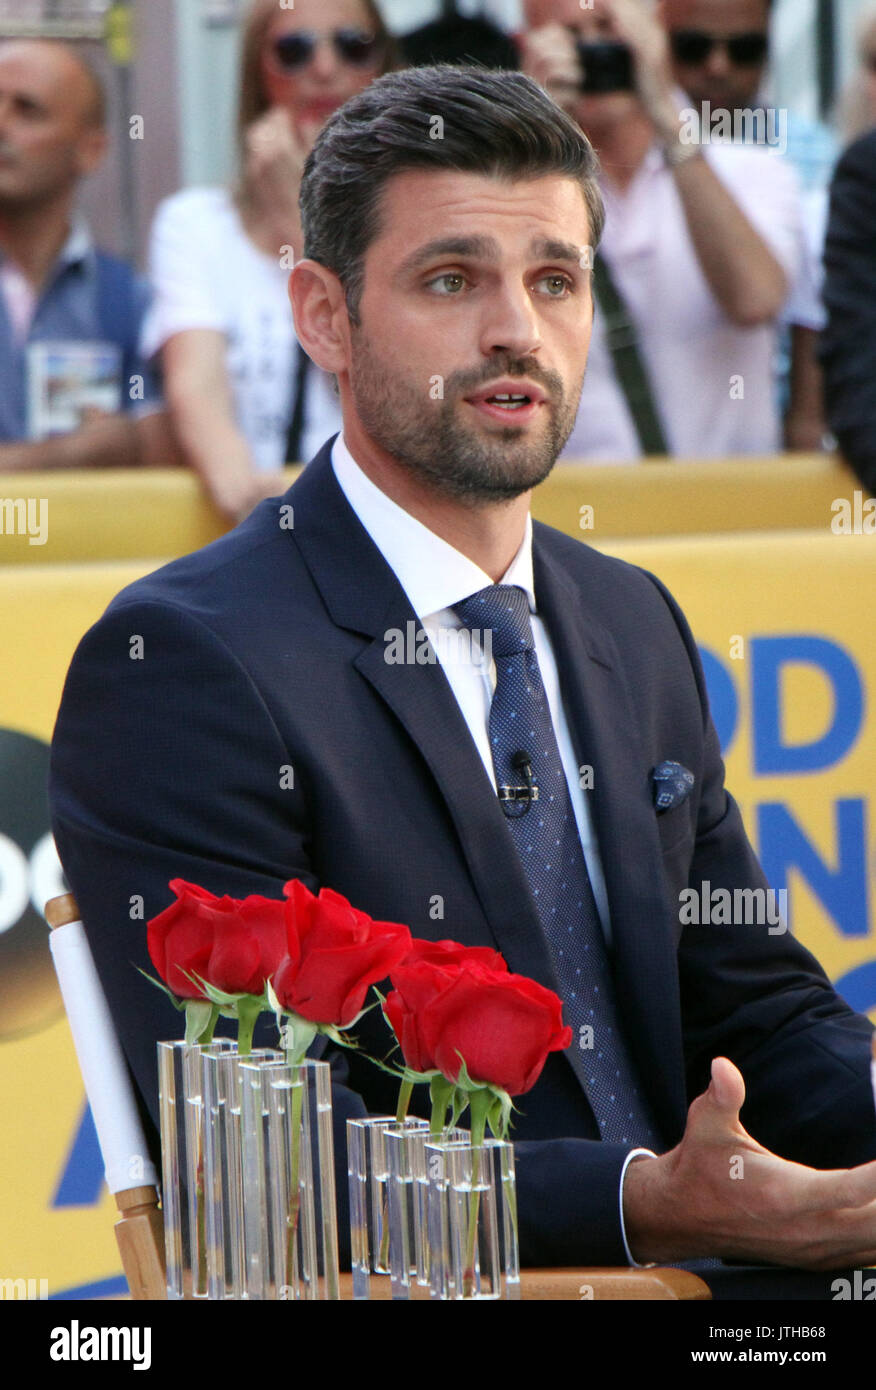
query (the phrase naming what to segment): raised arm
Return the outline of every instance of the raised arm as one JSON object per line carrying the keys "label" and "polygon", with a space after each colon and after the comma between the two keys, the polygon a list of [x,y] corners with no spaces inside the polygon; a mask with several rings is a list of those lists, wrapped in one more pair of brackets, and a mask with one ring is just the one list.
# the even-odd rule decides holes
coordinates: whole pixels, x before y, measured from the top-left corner
{"label": "raised arm", "polygon": [[174,334],[162,348],[162,363],[167,403],[184,458],[202,480],[209,496],[223,514],[235,522],[248,513],[260,498],[283,493],[287,484],[281,471],[256,473],[248,444],[236,422],[227,362],[227,339],[224,333],[210,329],[189,329]]}

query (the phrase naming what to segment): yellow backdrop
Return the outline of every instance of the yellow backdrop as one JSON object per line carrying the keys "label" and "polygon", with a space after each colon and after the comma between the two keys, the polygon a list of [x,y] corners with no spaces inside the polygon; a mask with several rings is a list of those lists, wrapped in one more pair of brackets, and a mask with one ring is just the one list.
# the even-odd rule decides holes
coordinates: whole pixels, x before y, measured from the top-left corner
{"label": "yellow backdrop", "polygon": [[[834,535],[827,527],[821,532],[782,532],[615,543],[614,552],[657,573],[680,599],[704,652],[719,726],[727,746],[728,780],[776,888],[787,883],[793,928],[858,1007],[876,1012],[876,941],[873,928],[873,838],[868,797],[876,781],[876,739],[869,711],[876,686],[876,645],[873,641],[873,597],[876,590],[876,544],[870,535]],[[122,1287],[112,1231],[113,1205],[102,1186],[90,1129],[83,1121],[83,1093],[65,1021],[52,982],[48,951],[15,961],[16,925],[0,931],[0,977],[23,971],[14,1026],[0,1035],[0,1079],[6,1120],[0,1174],[0,1277],[45,1278],[54,1297],[78,1288],[98,1294]],[[0,728],[37,753],[50,738],[65,672],[78,638],[119,588],[158,562],[150,561],[72,566],[13,565],[0,570],[0,642],[4,656],[0,700]],[[53,875],[44,858],[28,866],[34,901],[50,894]]]}

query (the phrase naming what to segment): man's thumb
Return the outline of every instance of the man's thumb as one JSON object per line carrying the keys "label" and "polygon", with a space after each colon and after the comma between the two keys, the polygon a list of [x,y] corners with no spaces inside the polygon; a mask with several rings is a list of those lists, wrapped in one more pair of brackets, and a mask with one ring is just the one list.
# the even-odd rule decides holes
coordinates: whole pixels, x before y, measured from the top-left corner
{"label": "man's thumb", "polygon": [[711,1065],[711,1082],[706,1094],[725,1115],[736,1117],[745,1100],[745,1087],[743,1078],[737,1067],[726,1057],[715,1057]]}

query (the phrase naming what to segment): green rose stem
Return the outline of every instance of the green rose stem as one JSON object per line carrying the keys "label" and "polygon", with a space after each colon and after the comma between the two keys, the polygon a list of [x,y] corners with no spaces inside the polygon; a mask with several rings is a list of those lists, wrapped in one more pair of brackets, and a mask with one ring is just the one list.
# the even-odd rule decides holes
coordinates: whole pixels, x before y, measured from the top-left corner
{"label": "green rose stem", "polygon": [[479,1180],[487,1118],[494,1098],[488,1090],[481,1089],[470,1092],[470,1114],[472,1161],[472,1186],[469,1198],[469,1228],[465,1268],[463,1276],[463,1298],[472,1298],[475,1290],[475,1260],[477,1245],[477,1229],[480,1197]]}
{"label": "green rose stem", "polygon": [[290,1179],[289,1192],[289,1205],[287,1216],[286,1282],[290,1289],[295,1289],[296,1251],[296,1241],[300,1207],[300,1194],[299,1190],[301,1126],[304,1092],[304,1079],[299,1077],[299,1084],[292,1087],[291,1130]]}
{"label": "green rose stem", "polygon": [[[201,1296],[206,1293],[206,1245],[203,1132],[203,1103],[201,1102],[197,1132],[197,1150],[195,1192],[196,1212],[197,1270],[195,1296]],[[219,1008],[214,1003],[210,1008],[206,1024],[197,1034],[194,1040],[197,1046],[205,1046],[211,1042],[219,1015]],[[187,1034],[194,1031],[202,1019],[204,1000],[188,1000],[185,1005]]]}
{"label": "green rose stem", "polygon": [[264,1009],[264,1000],[260,997],[245,995],[238,997],[236,1011],[238,1022],[238,1056],[241,1058],[249,1056],[252,1051],[252,1044],[254,1031],[257,1020]]}
{"label": "green rose stem", "polygon": [[405,1078],[401,1082],[396,1112],[396,1124],[403,1124],[407,1116],[409,1106],[414,1084],[413,1080]]}
{"label": "green rose stem", "polygon": [[[388,1192],[384,1190],[381,1207],[381,1229],[382,1233],[379,1257],[380,1268],[386,1270],[388,1263],[390,1234],[388,1208]],[[414,1084],[413,1080],[405,1078],[401,1081],[395,1119],[395,1124],[402,1125],[405,1121],[407,1115]]]}
{"label": "green rose stem", "polygon": [[198,1142],[196,1188],[197,1224],[198,1261],[198,1274],[196,1295],[201,1296],[206,1293],[206,1244],[203,1140],[201,1128],[199,1126]]}
{"label": "green rose stem", "polygon": [[[292,1086],[290,1122],[291,1134],[290,1173],[286,1228],[285,1283],[291,1291],[296,1287],[295,1274],[297,1266],[296,1238],[300,1212],[300,1146],[305,1080],[299,1076],[299,1084]],[[281,1036],[285,1041],[286,1062],[290,1068],[301,1067],[308,1048],[318,1033],[318,1026],[294,1014],[286,1014],[286,1023],[281,1030]]]}
{"label": "green rose stem", "polygon": [[447,1080],[441,1073],[436,1073],[432,1078],[430,1084],[431,1113],[430,1122],[430,1137],[440,1137],[447,1125],[447,1119],[451,1104],[455,1087],[454,1083]]}

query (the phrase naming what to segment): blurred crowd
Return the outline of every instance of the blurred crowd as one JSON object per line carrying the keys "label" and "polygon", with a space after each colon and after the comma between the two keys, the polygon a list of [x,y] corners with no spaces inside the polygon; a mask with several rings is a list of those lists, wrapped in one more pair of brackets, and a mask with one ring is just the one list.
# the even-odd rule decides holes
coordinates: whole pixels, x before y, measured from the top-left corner
{"label": "blurred crowd", "polygon": [[594,332],[579,413],[563,459],[635,463],[648,456],[703,458],[840,448],[869,489],[876,481],[876,8],[859,22],[857,66],[831,128],[771,102],[769,0],[524,0],[522,30],[511,35],[484,21],[449,17],[408,35],[391,36],[373,0],[299,0],[288,10],[273,0],[253,0],[243,18],[238,111],[238,174],[231,187],[188,187],[160,203],[152,225],[147,279],[105,250],[77,207],[78,186],[104,159],[108,138],[102,85],[74,45],[31,38],[0,43],[0,470],[177,465],[193,468],[223,515],[238,520],[262,497],[285,490],[284,463],[307,460],[342,425],[334,382],[298,346],[286,292],[289,268],[304,252],[298,213],[298,188],[308,151],[333,110],[384,72],[409,63],[473,61],[528,72],[574,118],[599,153],[608,220],[593,266]]}

